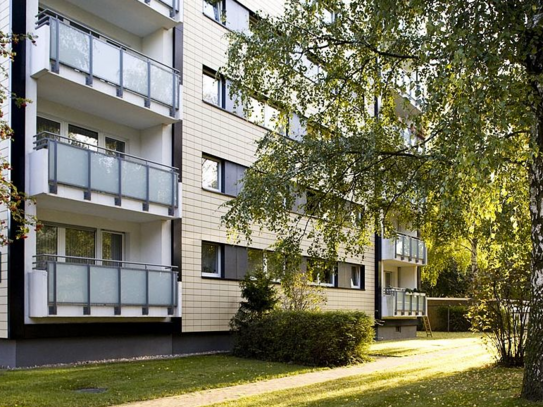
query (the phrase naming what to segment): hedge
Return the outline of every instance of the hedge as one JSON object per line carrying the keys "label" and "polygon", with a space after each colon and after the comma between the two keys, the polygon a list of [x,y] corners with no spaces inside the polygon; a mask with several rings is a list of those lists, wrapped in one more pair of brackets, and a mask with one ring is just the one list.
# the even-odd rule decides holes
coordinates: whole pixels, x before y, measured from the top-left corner
{"label": "hedge", "polygon": [[300,364],[312,366],[340,366],[367,360],[368,349],[374,337],[373,322],[364,312],[352,312],[274,311],[239,328],[236,334],[236,340],[233,352],[235,356],[265,360]]}
{"label": "hedge", "polygon": [[[454,306],[442,306],[438,307],[437,312],[438,317],[439,321],[439,327],[437,327],[433,330],[440,330],[454,332],[465,332],[469,331],[471,327],[471,323],[467,317],[468,307],[459,305]],[[446,323],[449,318],[449,324]]]}

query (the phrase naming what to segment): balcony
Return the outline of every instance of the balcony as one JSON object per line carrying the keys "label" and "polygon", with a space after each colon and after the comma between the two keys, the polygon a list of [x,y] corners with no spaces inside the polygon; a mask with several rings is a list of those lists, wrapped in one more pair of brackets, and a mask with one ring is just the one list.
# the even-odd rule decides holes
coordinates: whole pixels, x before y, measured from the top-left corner
{"label": "balcony", "polygon": [[182,21],[182,0],[117,0],[113,1],[109,0],[67,0],[68,2],[117,26],[140,37],[145,37],[160,29],[170,29],[174,27]]}
{"label": "balcony", "polygon": [[418,265],[423,266],[427,264],[427,252],[425,244],[423,241],[415,237],[402,234],[398,234],[397,238],[393,239],[383,239],[382,248],[382,261],[390,261],[390,265],[400,266],[413,265]]}
{"label": "balcony", "polygon": [[[168,219],[180,216],[178,169],[122,153],[83,143],[79,141],[48,133],[42,133],[36,136],[35,150],[30,157],[30,165],[32,176],[29,195],[37,197],[39,207],[51,207],[56,209],[110,217],[114,215],[110,208],[118,208],[119,213],[114,217],[120,220],[133,221],[149,221],[155,219]],[[64,207],[59,198],[66,200]]]}
{"label": "balcony", "polygon": [[52,15],[43,12],[39,15],[36,33],[37,45],[32,47],[31,62],[31,75],[38,81],[38,96],[87,112],[94,115],[138,129],[143,129],[162,124],[172,124],[180,119],[180,97],[181,89],[179,72],[134,50],[128,48],[90,29],[59,15]]}
{"label": "balcony", "polygon": [[30,277],[30,316],[36,318],[53,316],[60,317],[159,317],[180,316],[180,289],[178,281],[178,273],[173,266],[168,266],[119,261],[51,255],[41,255],[34,258],[34,268]]}
{"label": "balcony", "polygon": [[387,287],[382,298],[382,318],[409,318],[427,316],[427,299],[425,293],[409,291],[405,289]]}

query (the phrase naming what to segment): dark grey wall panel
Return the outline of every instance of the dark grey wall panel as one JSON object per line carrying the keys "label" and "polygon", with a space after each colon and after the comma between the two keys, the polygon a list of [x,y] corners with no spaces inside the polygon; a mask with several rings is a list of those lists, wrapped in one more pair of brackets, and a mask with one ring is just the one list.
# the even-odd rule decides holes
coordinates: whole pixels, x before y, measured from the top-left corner
{"label": "dark grey wall panel", "polygon": [[173,341],[173,354],[187,354],[209,352],[224,352],[231,351],[233,346],[233,336],[228,332],[215,332],[211,333],[185,333],[178,336],[174,336]]}
{"label": "dark grey wall panel", "polygon": [[224,278],[229,279],[237,279],[237,251],[235,246],[225,245],[224,248]]}
{"label": "dark grey wall panel", "polygon": [[16,341],[6,340],[0,340],[0,368],[16,367]]}

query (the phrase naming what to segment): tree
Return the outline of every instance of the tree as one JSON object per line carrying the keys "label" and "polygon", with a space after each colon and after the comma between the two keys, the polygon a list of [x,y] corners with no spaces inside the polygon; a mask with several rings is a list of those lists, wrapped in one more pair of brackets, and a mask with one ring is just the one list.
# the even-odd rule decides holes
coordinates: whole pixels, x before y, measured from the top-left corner
{"label": "tree", "polygon": [[[301,141],[294,141],[270,131],[257,145],[257,160],[245,176],[243,192],[232,202],[224,223],[250,239],[253,228],[266,228],[297,246],[305,236],[313,239],[312,249],[327,259],[343,254],[340,248],[361,254],[371,232],[391,233],[393,219],[419,227],[435,210],[458,214],[468,207],[483,219],[493,219],[487,213],[499,213],[503,200],[512,191],[506,182],[497,189],[496,178],[514,168],[524,169],[526,198],[518,203],[525,213],[531,213],[531,290],[530,323],[522,396],[534,400],[543,400],[543,283],[543,158],[540,153],[543,143],[543,2],[534,0],[491,0],[485,1],[427,0],[319,0],[287,0],[282,17],[261,16],[249,33],[233,33],[223,74],[232,81],[231,93],[249,116],[256,97],[279,110],[276,131],[286,131]],[[318,197],[318,205],[301,204],[308,218],[290,211],[307,190]],[[418,141],[406,146],[399,130],[408,128]],[[471,205],[469,190],[482,192],[476,206]],[[295,135],[296,116],[308,130]]]}
{"label": "tree", "polygon": [[[19,191],[9,178],[9,172],[12,166],[5,156],[0,155],[0,206],[6,206],[16,224],[17,231],[16,238],[24,238],[29,231],[29,227],[34,225],[38,228],[37,220],[32,216],[25,215],[24,210],[24,203],[27,199],[26,195],[23,191]],[[10,34],[0,32],[0,59],[12,61],[16,56],[12,49],[12,44],[16,44],[27,39],[34,41],[30,35]],[[6,86],[4,80],[8,80],[8,71],[5,63],[0,66],[0,79],[3,81],[0,84],[0,105],[13,100],[18,108],[24,108],[30,101],[11,92],[9,87]],[[0,142],[12,141],[13,132],[1,109],[0,112]],[[0,246],[4,246],[10,242],[8,235],[8,224],[3,219],[0,223]]]}

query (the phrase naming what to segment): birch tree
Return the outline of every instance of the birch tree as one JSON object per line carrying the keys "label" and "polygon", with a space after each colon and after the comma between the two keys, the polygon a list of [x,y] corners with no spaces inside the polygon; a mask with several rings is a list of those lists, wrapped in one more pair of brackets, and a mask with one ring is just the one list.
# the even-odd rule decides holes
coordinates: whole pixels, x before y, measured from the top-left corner
{"label": "birch tree", "polygon": [[[419,227],[435,206],[450,213],[460,212],[472,204],[468,190],[491,198],[476,202],[480,216],[500,212],[501,199],[492,199],[498,177],[514,165],[526,170],[527,199],[521,204],[531,220],[532,257],[530,322],[522,396],[530,400],[543,400],[543,159],[540,152],[543,147],[543,0],[348,0],[286,0],[283,15],[274,18],[261,13],[248,33],[232,33],[227,64],[221,73],[231,82],[230,94],[244,109],[245,116],[255,115],[256,99],[278,110],[275,126],[257,145],[257,160],[244,178],[244,191],[232,202],[224,224],[249,240],[255,228],[266,228],[277,233],[281,241],[297,246],[307,236],[314,242],[311,248],[325,259],[341,256],[340,247],[359,254],[373,232],[392,233],[393,220]],[[406,145],[401,131],[409,130],[414,141]],[[500,184],[500,194],[507,196],[510,186]],[[298,119],[306,130],[296,133]]]}

